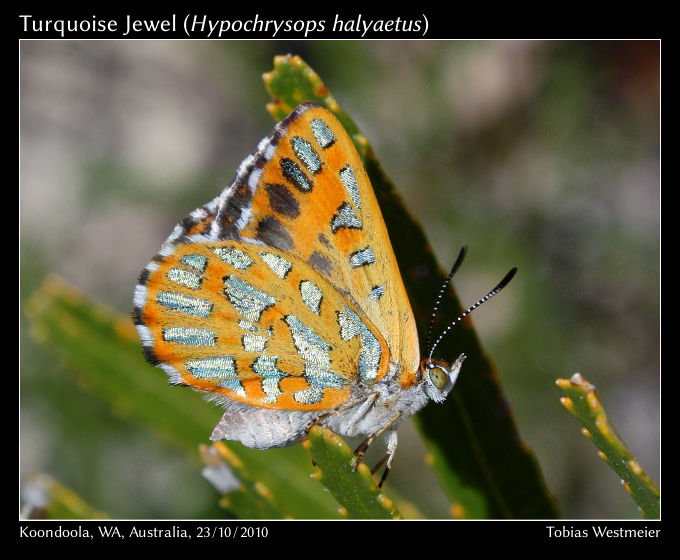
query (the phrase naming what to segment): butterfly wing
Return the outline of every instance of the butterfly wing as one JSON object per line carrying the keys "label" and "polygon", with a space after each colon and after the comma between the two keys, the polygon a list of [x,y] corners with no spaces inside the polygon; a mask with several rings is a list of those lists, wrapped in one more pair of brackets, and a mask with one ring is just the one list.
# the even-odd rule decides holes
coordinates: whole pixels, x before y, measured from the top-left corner
{"label": "butterfly wing", "polygon": [[[235,179],[216,199],[195,210],[175,227],[158,254],[142,273],[134,298],[134,317],[148,360],[168,372],[171,383],[188,385],[231,404],[212,437],[240,440],[247,445],[263,448],[288,444],[301,438],[315,411],[332,410],[361,393],[362,389],[394,370],[416,372],[419,360],[417,335],[413,316],[377,200],[352,141],[332,113],[320,105],[306,102],[285,118],[240,166]],[[262,425],[265,437],[252,427]]]}
{"label": "butterfly wing", "polygon": [[[158,260],[149,275],[139,287],[135,298],[139,305],[138,328],[150,359],[164,368],[174,383],[188,385],[216,396],[262,408],[309,410],[332,409],[348,399],[361,371],[368,380],[386,369],[389,353],[380,333],[359,320],[360,312],[309,265],[279,250],[244,240],[213,242],[202,236],[196,236],[176,245],[171,253]],[[357,369],[357,357],[362,366]]]}
{"label": "butterfly wing", "polygon": [[308,101],[298,107],[276,127],[273,134],[261,142],[257,151],[243,162],[233,183],[219,197],[217,215],[211,224],[210,235],[213,239],[246,238],[280,250],[313,268],[360,311],[360,315],[382,335],[389,349],[390,359],[402,372],[416,372],[419,365],[419,347],[415,321],[381,212],[367,174],[351,139],[335,116],[323,106]]}

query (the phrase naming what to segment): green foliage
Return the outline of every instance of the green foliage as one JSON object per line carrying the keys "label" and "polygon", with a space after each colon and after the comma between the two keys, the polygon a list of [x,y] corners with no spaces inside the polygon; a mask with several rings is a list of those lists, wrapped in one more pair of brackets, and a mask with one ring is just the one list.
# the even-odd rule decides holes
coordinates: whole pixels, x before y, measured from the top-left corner
{"label": "green foliage", "polygon": [[105,519],[109,516],[93,508],[72,490],[50,476],[42,473],[31,476],[26,492],[30,495],[24,506],[23,515],[27,517],[46,519]]}
{"label": "green foliage", "polygon": [[201,455],[206,466],[203,470],[204,476],[211,480],[222,497],[219,504],[227,510],[234,512],[234,516],[251,519],[274,519],[284,517],[286,512],[276,501],[270,490],[263,484],[253,479],[245,465],[239,458],[222,440],[209,446],[201,444],[200,449]]}
{"label": "green foliage", "polygon": [[357,466],[355,457],[351,449],[337,436],[329,430],[314,425],[310,430],[308,439],[304,444],[309,450],[319,470],[317,478],[326,486],[342,507],[342,514],[352,519],[396,519],[401,517],[395,506],[377,487],[367,466],[362,462]]}
{"label": "green foliage", "polygon": [[[58,279],[50,278],[32,297],[28,306],[35,336],[52,350],[76,377],[79,383],[93,395],[110,404],[111,412],[117,416],[147,429],[154,435],[183,454],[199,468],[197,448],[207,440],[220,415],[219,410],[203,401],[196,392],[168,387],[166,375],[143,360],[137,334],[130,319],[115,312],[90,299]],[[312,468],[308,454],[299,446],[257,452],[234,443],[231,448],[244,467],[240,471],[269,489],[285,507],[281,509],[281,517],[290,516],[298,518],[338,518],[337,506],[332,498],[319,490],[318,483],[310,479]],[[251,504],[245,504],[243,512],[235,506],[229,510],[241,517],[252,517]],[[252,491],[252,500],[260,500],[262,495],[244,481],[245,490]]]}
{"label": "green foliage", "polygon": [[[456,336],[445,339],[439,347],[442,356],[456,356],[464,351],[468,356],[456,387],[444,405],[431,404],[419,413],[417,422],[430,451],[434,469],[453,504],[452,511],[464,518],[552,518],[557,516],[557,511],[544,483],[540,469],[532,453],[519,437],[510,411],[504,399],[495,368],[483,350],[469,322],[463,322]],[[433,302],[433,294],[437,293],[446,276],[438,266],[420,225],[408,213],[397,194],[393,184],[383,171],[368,142],[353,122],[340,108],[332,95],[315,72],[298,57],[276,57],[274,70],[265,76],[265,83],[274,100],[268,107],[275,119],[291,111],[302,100],[309,99],[326,104],[338,117],[354,140],[368,173],[380,204],[419,328],[422,341]],[[440,308],[438,328],[455,319],[461,307],[451,287]]]}
{"label": "green foliage", "polygon": [[[226,516],[246,518],[397,518],[402,516],[393,502],[377,489],[365,464],[354,470],[352,453],[342,440],[322,428],[313,428],[305,445],[257,452],[235,443],[206,445],[208,437],[219,416],[219,410],[203,402],[195,392],[168,387],[165,374],[143,362],[138,337],[129,319],[106,308],[53,277],[34,294],[28,307],[35,336],[55,353],[87,391],[109,404],[112,414],[146,430],[199,468],[198,447],[206,468],[233,475],[239,484],[220,498]],[[430,404],[415,419],[428,450],[428,459],[451,503],[451,516],[463,518],[555,518],[558,513],[533,454],[520,438],[491,359],[485,354],[469,322],[463,322],[455,337],[446,338],[437,349],[443,357],[452,358],[464,351],[468,356],[456,388],[443,405]],[[441,271],[421,228],[405,210],[390,179],[384,173],[369,144],[348,115],[344,113],[317,74],[298,57],[275,57],[274,70],[263,77],[274,101],[267,106],[275,121],[285,116],[301,101],[316,100],[333,110],[353,138],[376,191],[417,321],[422,340],[435,295],[446,275]],[[446,293],[435,328],[438,332],[457,315],[461,307],[452,289]],[[621,463],[622,451],[606,438],[606,456],[635,475],[635,462]],[[645,490],[644,478],[638,474],[630,480],[621,475],[634,497]],[[653,498],[643,505],[644,516],[653,516]],[[87,517],[100,513],[81,508],[80,515]]]}
{"label": "green foliage", "polygon": [[568,380],[559,378],[556,382],[567,396],[561,399],[562,404],[584,425],[582,432],[599,448],[598,455],[622,478],[622,484],[638,505],[643,516],[647,519],[660,519],[660,492],[652,480],[642,469],[636,459],[627,448],[608,417],[597,392],[594,386],[577,373]]}
{"label": "green foliage", "polygon": [[307,101],[312,101],[323,104],[332,111],[352,138],[360,155],[365,159],[369,146],[365,138],[359,131],[356,125],[349,115],[342,109],[316,72],[299,56],[282,55],[274,57],[274,70],[263,75],[264,84],[273,100],[267,105],[267,109],[276,122],[284,118],[301,103]]}
{"label": "green foliage", "polygon": [[[142,361],[136,333],[129,321],[80,296],[53,279],[33,299],[31,310],[38,335],[77,373],[80,382],[108,403],[117,415],[150,428],[164,440],[191,455],[206,438],[215,422],[215,411],[191,392],[167,389],[164,377]],[[469,356],[459,392],[472,393],[475,415],[471,415],[462,405],[468,398],[460,393],[445,406],[429,405],[419,422],[433,459],[434,468],[454,505],[451,510],[462,517],[552,517],[556,515],[532,456],[520,441],[509,413],[496,415],[500,390],[487,358],[482,353],[473,333],[467,332],[462,338]],[[402,206],[389,179],[384,175],[369,145],[348,116],[343,113],[317,75],[298,57],[276,57],[274,71],[265,76],[265,82],[275,100],[268,108],[277,119],[300,102],[311,98],[326,104],[337,114],[357,143],[382,207],[420,326],[443,279],[422,231]],[[238,469],[244,498],[230,500],[229,511],[236,515],[254,516],[254,504],[263,504],[262,517],[277,512],[282,516],[314,518],[339,516],[337,507],[331,506],[327,494],[310,489],[309,459],[300,456],[300,446],[282,450],[254,451],[233,443],[232,448],[243,467]],[[351,517],[394,517],[398,515],[391,502],[373,489],[363,468],[348,475],[348,457],[333,438],[314,437],[310,448],[322,473],[321,480]],[[276,500],[263,502],[254,480],[264,485]],[[465,379],[483,380],[482,385],[466,389]],[[347,485],[363,488],[364,492],[342,493]],[[512,489],[520,488],[521,501],[515,502]],[[424,267],[430,274],[413,274]],[[457,304],[442,306],[454,310]],[[442,321],[451,317],[442,312]]]}

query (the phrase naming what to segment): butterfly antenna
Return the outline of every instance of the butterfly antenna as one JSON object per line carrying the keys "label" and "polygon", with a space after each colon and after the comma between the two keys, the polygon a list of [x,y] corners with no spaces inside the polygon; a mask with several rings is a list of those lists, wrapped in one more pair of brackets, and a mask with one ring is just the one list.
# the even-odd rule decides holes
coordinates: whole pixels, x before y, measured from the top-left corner
{"label": "butterfly antenna", "polygon": [[517,272],[517,268],[513,267],[499,283],[496,287],[492,289],[489,293],[480,299],[470,307],[451,323],[449,325],[438,338],[430,350],[428,358],[431,359],[434,351],[437,346],[454,325],[455,325],[474,310],[497,294],[510,282]]}
{"label": "butterfly antenna", "polygon": [[458,256],[445,281],[442,285],[436,300],[431,318],[429,322],[426,343],[425,348],[429,350],[432,331],[437,311],[444,293],[452,278],[461,265],[467,251],[467,247],[463,246],[460,251]]}

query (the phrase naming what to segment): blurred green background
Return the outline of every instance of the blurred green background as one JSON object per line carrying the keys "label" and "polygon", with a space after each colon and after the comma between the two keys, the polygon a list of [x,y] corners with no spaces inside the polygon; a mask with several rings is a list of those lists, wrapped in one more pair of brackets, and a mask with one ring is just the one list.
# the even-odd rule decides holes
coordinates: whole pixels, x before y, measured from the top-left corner
{"label": "blurred green background", "polygon": [[[444,269],[449,267],[464,243],[470,251],[454,283],[462,302],[473,302],[493,286],[511,266],[519,266],[519,275],[499,298],[474,313],[473,320],[482,342],[495,361],[524,441],[534,450],[565,518],[639,518],[636,506],[581,432],[579,423],[561,407],[555,380],[578,371],[597,386],[611,420],[646,472],[660,485],[660,45],[655,41],[24,41],[20,42],[20,482],[23,488],[32,472],[45,472],[74,490],[93,507],[115,518],[189,518],[218,516],[217,495],[191,462],[143,428],[126,423],[79,384],[31,335],[23,304],[49,273],[55,273],[107,305],[128,314],[137,276],[175,225],[187,213],[216,195],[232,178],[239,163],[272,128],[260,74],[271,69],[274,54],[299,54],[311,65],[363,131],[410,210],[422,224]],[[423,447],[408,425],[387,486],[411,499],[427,517],[448,517],[447,503],[423,460]]]}

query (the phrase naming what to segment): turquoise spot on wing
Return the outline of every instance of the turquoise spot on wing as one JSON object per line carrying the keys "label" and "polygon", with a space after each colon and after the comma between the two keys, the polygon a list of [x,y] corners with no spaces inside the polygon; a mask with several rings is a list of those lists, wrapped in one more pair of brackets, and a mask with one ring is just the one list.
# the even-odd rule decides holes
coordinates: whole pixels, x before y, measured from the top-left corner
{"label": "turquoise spot on wing", "polygon": [[361,221],[357,216],[352,206],[348,202],[344,202],[333,217],[331,221],[331,230],[335,233],[338,229],[342,228],[361,229],[362,225]]}
{"label": "turquoise spot on wing", "polygon": [[265,403],[274,403],[282,393],[279,387],[279,380],[286,375],[277,368],[276,364],[278,357],[270,355],[262,355],[252,364],[251,369],[263,377],[261,383],[262,389],[266,396],[261,400]]}
{"label": "turquoise spot on wing", "polygon": [[375,257],[372,249],[369,245],[365,249],[355,252],[350,255],[350,267],[355,268],[369,264],[375,263]]}
{"label": "turquoise spot on wing", "polygon": [[292,265],[289,261],[282,257],[273,253],[263,252],[259,252],[260,256],[265,263],[279,278],[284,279],[287,274],[292,267]]}
{"label": "turquoise spot on wing", "polygon": [[301,355],[305,361],[317,365],[326,367],[330,365],[330,358],[328,354],[330,349],[330,345],[324,341],[316,334],[314,330],[304,324],[294,315],[287,315],[285,321],[291,330],[295,345]]}
{"label": "turquoise spot on wing", "polygon": [[206,267],[208,259],[204,255],[194,254],[189,254],[181,257],[180,262],[185,265],[191,267],[199,272],[203,272]]}
{"label": "turquoise spot on wing", "polygon": [[250,333],[243,334],[242,341],[243,347],[246,352],[264,352],[267,341],[267,338],[263,336]]}
{"label": "turquoise spot on wing", "polygon": [[163,330],[164,341],[196,346],[213,346],[216,341],[215,333],[211,330],[186,327],[171,327]]}
{"label": "turquoise spot on wing", "polygon": [[246,270],[252,263],[251,258],[245,253],[239,249],[224,247],[215,247],[213,250],[218,257],[225,262],[240,270]]}
{"label": "turquoise spot on wing", "polygon": [[342,183],[358,210],[361,210],[361,201],[359,193],[359,189],[352,167],[348,165],[340,170],[339,175]]}
{"label": "turquoise spot on wing", "polygon": [[262,311],[276,303],[276,299],[265,292],[258,290],[249,284],[232,275],[224,278],[225,292],[235,309],[248,320],[254,322],[259,321]]}
{"label": "turquoise spot on wing", "polygon": [[368,296],[369,299],[374,300],[379,300],[382,296],[384,293],[384,286],[375,286],[371,291]]}
{"label": "turquoise spot on wing", "polygon": [[297,157],[309,171],[316,175],[321,169],[321,160],[314,150],[311,144],[298,136],[292,138],[291,142],[293,150]]}
{"label": "turquoise spot on wing", "polygon": [[198,359],[188,361],[185,365],[188,371],[197,378],[208,379],[218,381],[217,385],[229,389],[233,391],[242,397],[246,397],[245,391],[239,379],[233,356],[225,355]]}
{"label": "turquoise spot on wing", "polygon": [[181,268],[170,268],[166,274],[167,278],[177,284],[192,289],[199,289],[202,277],[199,273],[189,270]]}
{"label": "turquoise spot on wing", "polygon": [[338,312],[338,321],[340,328],[340,335],[343,340],[349,340],[357,336],[360,337],[362,347],[358,362],[360,376],[366,381],[370,381],[376,378],[382,353],[380,342],[366,326],[357,314],[345,306],[344,309]]}
{"label": "turquoise spot on wing", "polygon": [[309,192],[312,188],[312,183],[310,180],[295,162],[288,158],[281,158],[280,164],[283,174],[295,187],[304,192]]}
{"label": "turquoise spot on wing", "polygon": [[319,119],[315,119],[311,121],[310,125],[317,142],[321,148],[325,149],[329,147],[334,143],[336,139],[334,134],[323,120]]}
{"label": "turquoise spot on wing", "polygon": [[156,297],[156,301],[160,304],[170,309],[188,314],[204,317],[208,317],[214,305],[208,301],[184,295],[184,294],[172,292],[159,292]]}
{"label": "turquoise spot on wing", "polygon": [[234,377],[236,376],[235,362],[233,356],[215,356],[204,358],[191,360],[186,363],[186,367],[189,372],[196,377],[214,379],[222,379]]}
{"label": "turquoise spot on wing", "polygon": [[294,399],[298,402],[304,404],[313,404],[319,402],[323,399],[323,389],[319,388],[307,388],[294,393]]}
{"label": "turquoise spot on wing", "polygon": [[307,280],[301,282],[299,287],[303,301],[308,308],[315,314],[319,314],[320,306],[323,296],[321,289],[312,282]]}

